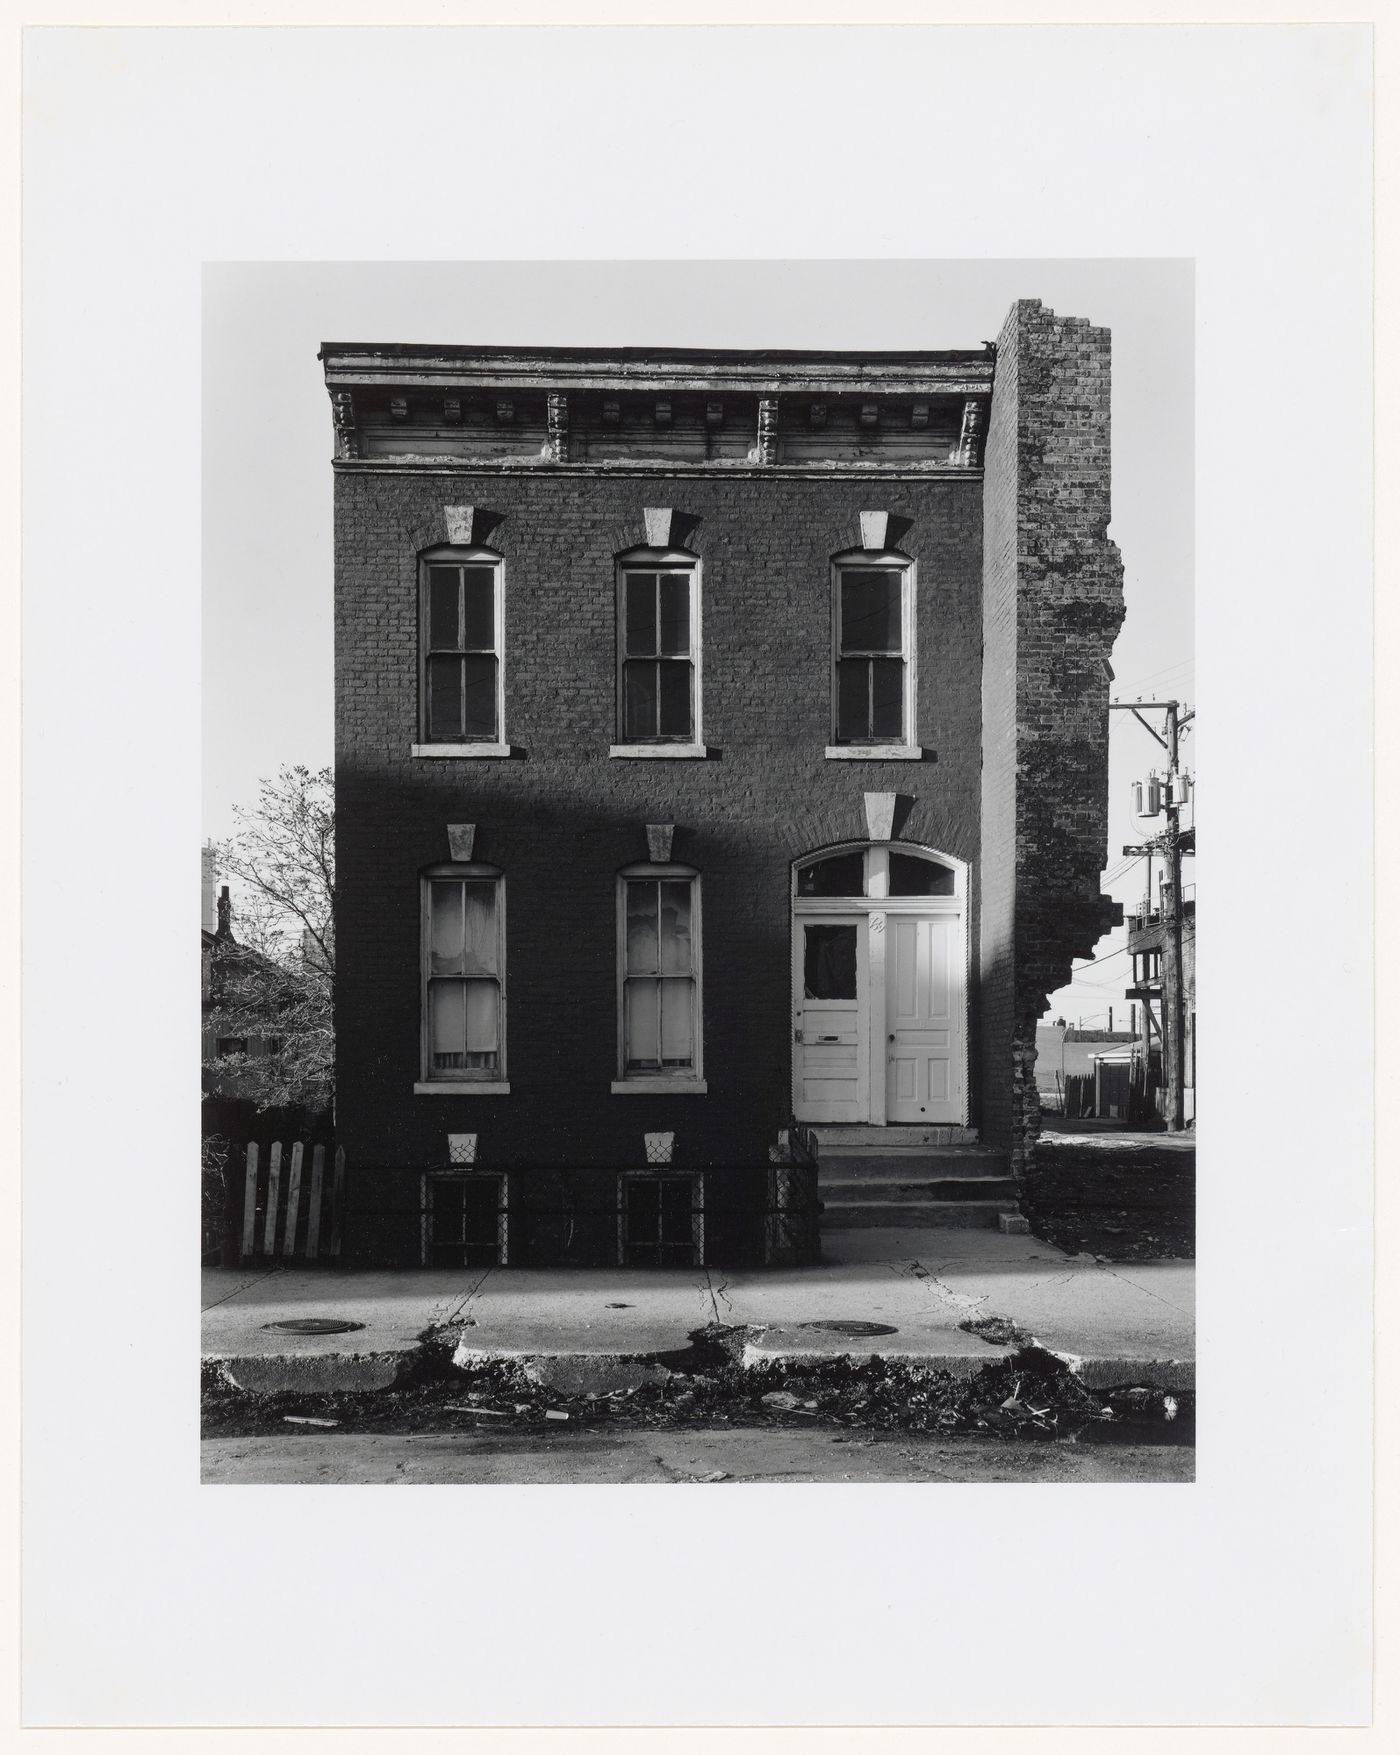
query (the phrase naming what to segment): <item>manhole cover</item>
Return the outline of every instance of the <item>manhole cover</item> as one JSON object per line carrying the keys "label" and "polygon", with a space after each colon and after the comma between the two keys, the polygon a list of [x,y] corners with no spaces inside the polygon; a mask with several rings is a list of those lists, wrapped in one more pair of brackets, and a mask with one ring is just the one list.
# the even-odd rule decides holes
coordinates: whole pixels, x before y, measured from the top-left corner
{"label": "manhole cover", "polygon": [[621,1302],[609,1302],[605,1307],[612,1309],[625,1309],[635,1307],[629,1303]]}
{"label": "manhole cover", "polygon": [[855,1337],[888,1335],[898,1333],[896,1326],[875,1322],[848,1319],[836,1320],[811,1321],[800,1325],[806,1328],[812,1328]]}
{"label": "manhole cover", "polygon": [[325,1317],[310,1317],[275,1321],[262,1326],[268,1329],[299,1334],[320,1334],[343,1333],[362,1329],[365,1325],[359,1322]]}

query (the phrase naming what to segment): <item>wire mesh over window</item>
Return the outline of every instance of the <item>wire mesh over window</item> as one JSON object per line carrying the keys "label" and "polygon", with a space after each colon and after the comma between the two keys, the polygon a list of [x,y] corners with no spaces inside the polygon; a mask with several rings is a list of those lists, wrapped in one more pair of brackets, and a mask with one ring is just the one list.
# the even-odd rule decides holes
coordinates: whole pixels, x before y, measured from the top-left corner
{"label": "wire mesh over window", "polygon": [[680,1074],[694,1071],[696,1058],[695,980],[692,937],[694,886],[691,878],[627,879],[625,891],[624,1059],[626,1071]]}
{"label": "wire mesh over window", "polygon": [[428,1008],[429,1068],[433,1076],[496,1074],[500,1065],[500,972],[499,965],[498,878],[433,878],[429,884],[429,935]]}
{"label": "wire mesh over window", "polygon": [[701,1253],[697,1240],[702,1214],[700,1178],[687,1175],[628,1175],[621,1178],[621,1258],[624,1265],[643,1266],[683,1266],[697,1263]]}
{"label": "wire mesh over window", "polygon": [[623,574],[622,736],[627,742],[692,741],[695,735],[694,668],[692,644],[692,577],[689,571],[630,571]]}
{"label": "wire mesh over window", "polygon": [[434,1174],[425,1177],[424,1258],[426,1266],[488,1266],[500,1264],[504,1258],[505,1178],[491,1175],[451,1176]]}
{"label": "wire mesh over window", "polygon": [[905,738],[905,678],[906,666],[904,598],[905,571],[897,567],[846,567],[840,571],[838,596],[836,737],[838,742],[902,742]]}
{"label": "wire mesh over window", "polygon": [[430,564],[425,571],[425,734],[431,741],[494,742],[498,737],[499,633],[497,607],[497,568],[490,563]]}

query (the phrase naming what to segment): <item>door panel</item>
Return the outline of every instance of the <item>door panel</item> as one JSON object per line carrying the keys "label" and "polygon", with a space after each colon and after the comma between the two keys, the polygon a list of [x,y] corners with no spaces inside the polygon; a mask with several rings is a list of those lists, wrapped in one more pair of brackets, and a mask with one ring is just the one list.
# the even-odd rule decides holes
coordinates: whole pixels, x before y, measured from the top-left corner
{"label": "door panel", "polygon": [[807,916],[795,921],[794,969],[795,973],[794,1110],[798,1120],[837,1122],[869,1119],[869,1060],[867,927],[864,918]]}
{"label": "door panel", "polygon": [[961,1079],[965,1017],[961,955],[961,920],[956,916],[923,917],[890,914],[889,920],[886,980],[887,1014],[887,1120],[898,1123],[960,1122],[964,1119]]}

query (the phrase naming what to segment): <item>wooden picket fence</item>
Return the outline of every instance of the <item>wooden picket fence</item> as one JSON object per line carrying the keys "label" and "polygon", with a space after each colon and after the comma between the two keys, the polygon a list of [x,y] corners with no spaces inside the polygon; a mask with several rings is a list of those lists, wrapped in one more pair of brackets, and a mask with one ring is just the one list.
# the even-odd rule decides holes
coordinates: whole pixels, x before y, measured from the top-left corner
{"label": "wooden picket fence", "polygon": [[[264,1147],[252,1142],[246,1147],[241,1258],[245,1263],[258,1259],[339,1259],[344,1206],[345,1148],[335,1147],[330,1178],[326,1173],[326,1145],[318,1144],[311,1148],[309,1178],[303,1197],[306,1144],[297,1140],[285,1158],[281,1141]],[[259,1163],[265,1152],[265,1169]]]}

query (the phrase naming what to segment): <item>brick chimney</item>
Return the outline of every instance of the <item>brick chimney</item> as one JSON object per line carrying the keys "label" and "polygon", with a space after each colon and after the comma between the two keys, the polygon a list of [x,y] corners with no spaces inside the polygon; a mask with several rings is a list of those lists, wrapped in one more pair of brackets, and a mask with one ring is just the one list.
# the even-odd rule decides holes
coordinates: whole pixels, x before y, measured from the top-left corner
{"label": "brick chimney", "polygon": [[217,905],[217,924],[216,937],[222,940],[232,940],[232,910],[228,886],[224,885],[220,887]]}

